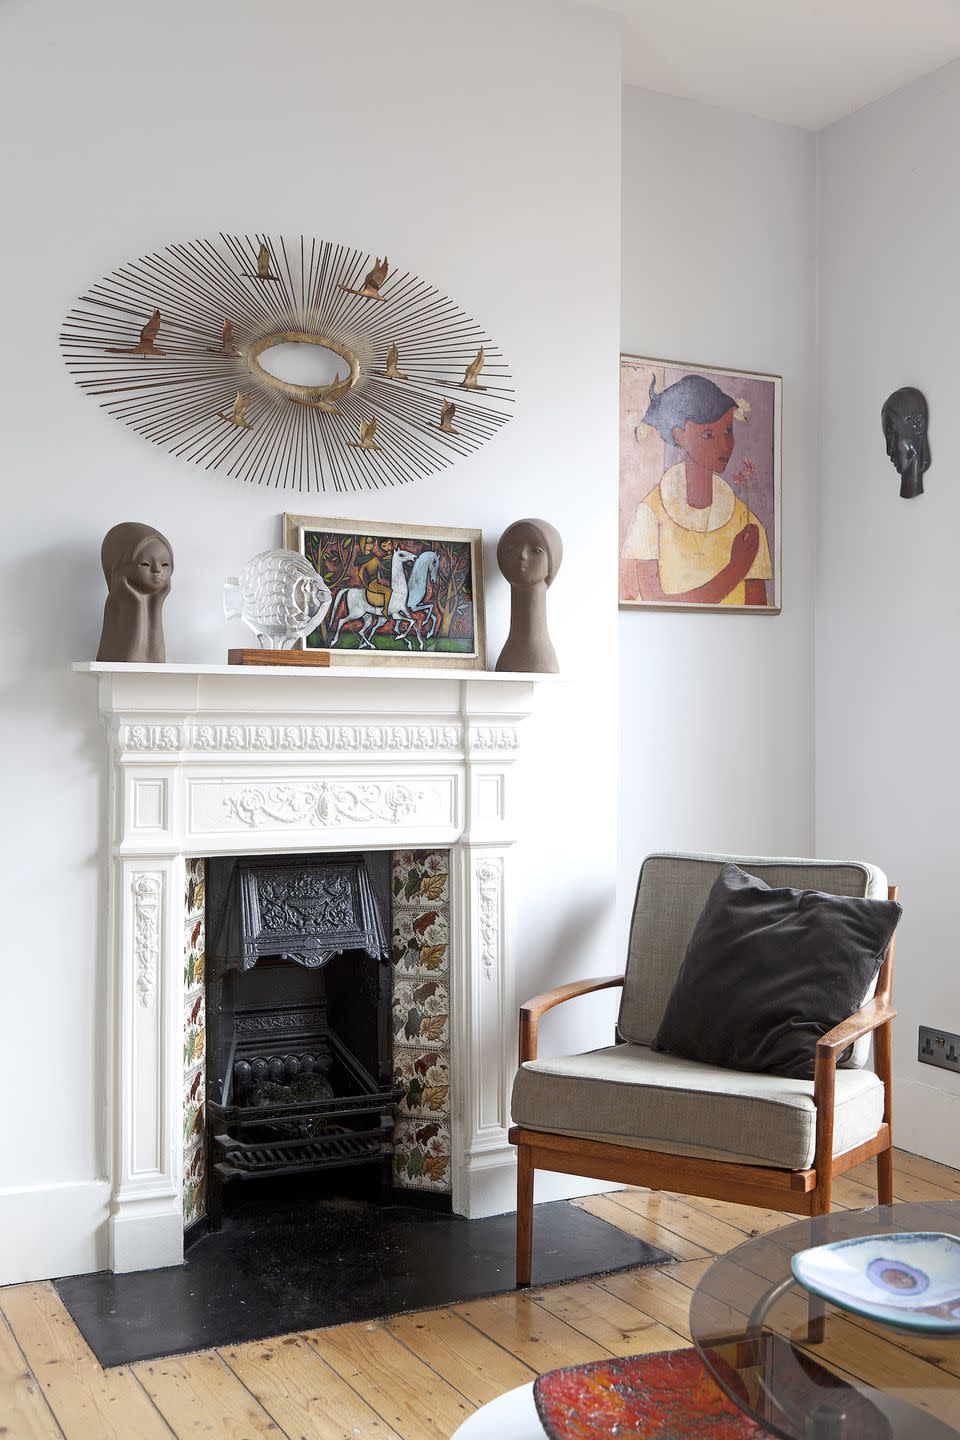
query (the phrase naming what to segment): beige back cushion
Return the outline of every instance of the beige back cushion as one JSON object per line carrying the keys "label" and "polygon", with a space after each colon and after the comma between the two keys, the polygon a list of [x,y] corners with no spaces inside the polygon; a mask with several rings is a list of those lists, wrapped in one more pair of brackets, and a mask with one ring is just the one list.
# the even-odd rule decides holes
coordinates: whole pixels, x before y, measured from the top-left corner
{"label": "beige back cushion", "polygon": [[[634,906],[625,979],[618,1023],[620,1037],[635,1044],[652,1044],[690,939],[709,892],[723,864],[733,862],[771,886],[821,890],[833,894],[887,899],[887,879],[877,867],[861,862],[838,862],[802,859],[662,853],[649,855],[642,866]],[[870,1041],[867,1037],[857,1042],[848,1065],[863,1067],[869,1058]]]}

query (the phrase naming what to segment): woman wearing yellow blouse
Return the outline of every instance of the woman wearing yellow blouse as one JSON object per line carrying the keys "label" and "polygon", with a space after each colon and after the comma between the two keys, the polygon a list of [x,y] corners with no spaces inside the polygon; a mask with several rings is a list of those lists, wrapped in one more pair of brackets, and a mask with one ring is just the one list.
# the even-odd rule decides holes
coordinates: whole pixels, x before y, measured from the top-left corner
{"label": "woman wearing yellow blouse", "polygon": [[738,403],[703,375],[687,375],[657,394],[652,379],[644,422],[659,432],[664,442],[683,450],[684,459],[665,470],[660,482],[638,505],[623,547],[623,556],[636,562],[639,599],[655,602],[747,606],[767,606],[767,581],[773,578],[770,551],[764,527],[722,477],[734,450],[734,414]]}

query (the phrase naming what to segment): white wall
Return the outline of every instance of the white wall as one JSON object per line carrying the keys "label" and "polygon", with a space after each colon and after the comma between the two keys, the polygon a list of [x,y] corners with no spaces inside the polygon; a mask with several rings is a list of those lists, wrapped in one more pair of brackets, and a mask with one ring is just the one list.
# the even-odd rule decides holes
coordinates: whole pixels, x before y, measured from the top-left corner
{"label": "white wall", "polygon": [[[957,642],[960,436],[955,421],[958,364],[956,308],[960,199],[949,158],[960,130],[960,65],[954,64],[830,128],[820,136],[821,385],[822,442],[817,623],[817,839],[819,851],[868,855],[901,886],[904,915],[900,928],[894,993],[899,1016],[894,1026],[895,1134],[907,1148],[960,1166],[960,1078],[917,1063],[917,1026],[922,1023],[960,1030],[956,924],[956,817],[960,791]],[[932,462],[922,498],[899,499],[899,478],[886,457],[880,423],[881,402],[905,383],[921,387],[930,405]]]}
{"label": "white wall", "polygon": [[[506,636],[506,592],[492,559],[496,536],[517,516],[543,514],[564,534],[566,561],[551,594],[551,627],[572,683],[545,693],[532,795],[536,808],[520,893],[519,986],[523,992],[609,965],[613,945],[616,683],[615,546],[621,62],[616,24],[601,13],[536,0],[452,6],[448,0],[371,0],[362,8],[310,0],[222,0],[169,0],[159,9],[129,0],[51,0],[42,6],[13,1],[0,19],[0,192],[4,199],[4,377],[4,562],[0,575],[5,650],[3,874],[6,890],[2,1005],[4,1067],[18,1103],[6,1105],[0,1158],[0,1281],[101,1265],[105,1199],[104,748],[90,679],[70,674],[69,662],[95,654],[103,596],[98,557],[101,535],[118,520],[147,520],[172,538],[178,567],[165,618],[170,659],[219,662],[241,635],[221,618],[221,580],[254,552],[278,540],[283,499],[173,459],[108,418],[69,381],[56,346],[61,319],[78,294],[115,265],[165,243],[229,230],[318,235],[389,254],[456,298],[501,344],[517,381],[517,418],[477,456],[402,491],[352,498],[347,515],[483,527],[488,536],[490,658]],[[575,792],[563,780],[589,736],[592,784]],[[578,1037],[598,1044],[610,1035],[607,1012],[587,1008],[595,1023]],[[315,514],[343,514],[343,503],[315,496]]]}
{"label": "white wall", "polygon": [[807,854],[813,851],[813,597],[816,485],[815,306],[815,141],[808,132],[629,87],[624,91],[621,346],[628,353],[783,374],[783,612],[780,616],[626,611],[620,614],[619,933],[624,944],[639,866],[644,855],[655,848],[709,850],[731,853]]}

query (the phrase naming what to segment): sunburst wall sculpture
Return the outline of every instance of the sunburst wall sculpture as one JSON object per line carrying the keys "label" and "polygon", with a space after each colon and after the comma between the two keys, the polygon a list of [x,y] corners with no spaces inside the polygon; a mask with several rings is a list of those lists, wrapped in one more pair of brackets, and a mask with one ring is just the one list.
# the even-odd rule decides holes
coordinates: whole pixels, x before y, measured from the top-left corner
{"label": "sunburst wall sculpture", "polygon": [[[177,244],[120,267],[92,287],[66,317],[60,343],[75,382],[115,417],[174,454],[253,483],[297,490],[353,491],[403,483],[438,470],[478,448],[510,418],[514,395],[504,358],[489,336],[452,301],[413,274],[382,259],[339,244],[300,237],[294,242],[259,234]],[[319,386],[294,383],[265,369],[266,351],[289,344],[320,347],[337,358],[334,377]]]}

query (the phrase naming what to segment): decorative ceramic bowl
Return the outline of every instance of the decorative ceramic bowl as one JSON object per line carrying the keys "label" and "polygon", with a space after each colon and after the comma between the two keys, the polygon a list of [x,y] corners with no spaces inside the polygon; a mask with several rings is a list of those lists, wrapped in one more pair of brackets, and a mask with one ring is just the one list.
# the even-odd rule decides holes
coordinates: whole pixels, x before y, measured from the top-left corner
{"label": "decorative ceramic bowl", "polygon": [[794,1254],[790,1263],[795,1277],[804,1288],[858,1315],[903,1329],[938,1334],[960,1334],[960,1237],[943,1232],[909,1232],[887,1235],[858,1237],[817,1246]]}

